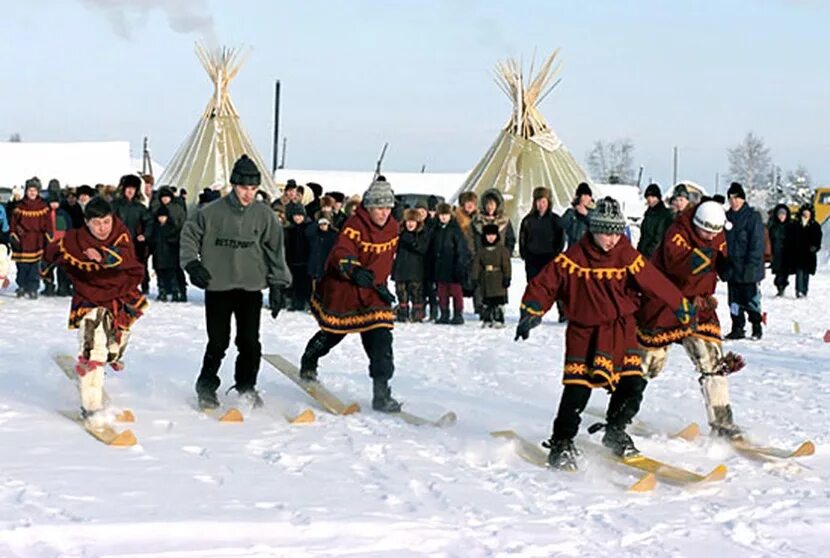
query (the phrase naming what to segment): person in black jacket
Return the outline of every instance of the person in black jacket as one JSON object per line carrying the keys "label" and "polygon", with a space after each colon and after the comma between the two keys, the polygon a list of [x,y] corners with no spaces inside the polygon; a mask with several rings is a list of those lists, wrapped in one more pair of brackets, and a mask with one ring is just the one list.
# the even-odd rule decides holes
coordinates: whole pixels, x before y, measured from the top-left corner
{"label": "person in black jacket", "polygon": [[771,262],[771,270],[775,277],[774,283],[777,289],[777,296],[782,297],[789,283],[788,278],[793,272],[792,267],[789,239],[793,225],[789,208],[784,204],[778,204],[773,210],[767,226],[770,240],[772,257]]}
{"label": "person in black jacket", "polygon": [[152,236],[148,239],[153,262],[153,267],[156,271],[158,284],[158,295],[156,300],[164,302],[170,301],[177,302],[181,299],[177,277],[177,271],[180,266],[180,238],[179,231],[169,219],[169,208],[163,205],[157,208],[155,225],[153,229]]}
{"label": "person in black jacket", "polygon": [[306,231],[306,236],[309,246],[309,255],[308,274],[312,281],[312,286],[321,279],[324,273],[326,260],[333,247],[338,235],[338,230],[332,226],[330,220],[326,217],[322,217],[318,219],[316,224],[309,225]]}
{"label": "person in black jacket", "polygon": [[285,256],[292,275],[291,302],[287,309],[291,311],[305,311],[309,304],[311,292],[311,285],[308,270],[310,251],[309,242],[306,235],[306,231],[310,223],[307,217],[305,208],[301,203],[291,202],[286,207],[287,224],[284,231],[285,245]]}
{"label": "person in black jacket", "polygon": [[662,194],[659,185],[653,183],[646,188],[645,198],[648,205],[640,228],[641,235],[636,249],[649,259],[652,254],[656,252],[663,240],[666,231],[673,221],[673,216],[671,210],[665,206],[662,200]]}
{"label": "person in black jacket", "polygon": [[153,236],[154,217],[143,203],[141,195],[142,179],[136,175],[123,175],[119,182],[118,196],[113,203],[114,215],[123,222],[129,231],[132,240],[138,254],[143,254],[147,242]]}
{"label": "person in black jacket", "polygon": [[[429,247],[429,238],[427,233],[416,209],[405,209],[392,273],[395,284],[398,301],[397,314],[397,321],[402,322],[422,322],[425,316],[424,307],[424,284],[425,256]],[[410,301],[412,306],[410,315]]]}
{"label": "person in black jacket", "polygon": [[807,296],[809,285],[809,276],[815,274],[817,265],[817,254],[821,247],[822,239],[822,229],[815,220],[813,207],[809,204],[804,204],[800,210],[800,219],[793,225],[790,242],[787,251],[792,254],[793,266],[796,276],[796,298],[802,298]]}
{"label": "person in black jacket", "polygon": [[[565,234],[559,215],[551,210],[552,197],[550,188],[538,187],[533,190],[534,207],[523,219],[520,225],[519,242],[519,253],[525,264],[526,277],[529,282],[551,261],[564,250]],[[557,302],[560,323],[566,321],[562,303]]]}
{"label": "person in black jacket", "polygon": [[566,210],[560,219],[560,223],[565,232],[567,240],[568,247],[578,244],[581,239],[588,230],[588,226],[590,214],[594,205],[592,191],[589,185],[583,182],[578,185],[571,207]]}
{"label": "person in black jacket", "polygon": [[[438,223],[435,227],[429,253],[429,258],[432,262],[435,282],[436,282],[440,316],[435,323],[460,325],[464,323],[463,312],[463,296],[462,283],[466,280],[469,267],[470,256],[463,233],[452,215],[453,211],[449,204],[442,203],[437,206]],[[450,297],[453,301],[453,315],[450,319],[449,306]]]}
{"label": "person in black jacket", "polygon": [[746,203],[746,195],[741,184],[733,181],[727,193],[731,209],[726,214],[732,228],[727,228],[726,236],[728,255],[726,275],[728,287],[728,297],[732,322],[732,329],[725,339],[735,340],[745,338],[745,323],[747,314],[752,327],[752,338],[757,340],[762,337],[762,319],[759,283],[764,277],[764,227],[760,214]]}

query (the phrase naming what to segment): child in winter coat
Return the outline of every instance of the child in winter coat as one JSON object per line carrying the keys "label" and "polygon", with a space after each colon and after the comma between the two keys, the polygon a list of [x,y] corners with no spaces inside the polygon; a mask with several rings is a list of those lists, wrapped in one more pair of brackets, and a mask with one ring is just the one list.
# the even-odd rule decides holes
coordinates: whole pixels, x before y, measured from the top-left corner
{"label": "child in winter coat", "polygon": [[41,184],[37,177],[27,180],[25,188],[25,196],[15,207],[11,217],[10,236],[13,258],[17,263],[17,296],[36,299],[38,295],[40,267],[50,228],[49,217],[49,207],[40,196]]}
{"label": "child in winter coat", "polygon": [[157,273],[158,289],[157,300],[164,302],[170,300],[174,302],[180,301],[182,293],[179,292],[179,283],[177,279],[177,271],[180,267],[179,253],[180,249],[180,237],[178,229],[170,220],[168,206],[161,205],[156,212],[156,222],[151,239],[151,247],[153,259],[153,266]]}
{"label": "child in winter coat", "polygon": [[694,309],[677,288],[636,250],[624,235],[625,219],[616,200],[606,196],[589,215],[589,233],[551,262],[527,285],[521,305],[521,316],[516,332],[516,340],[528,338],[530,330],[541,323],[541,318],[559,298],[564,301],[566,313],[569,319],[565,337],[564,385],[551,439],[546,445],[551,449],[547,460],[554,469],[576,470],[577,451],[573,443],[580,423],[580,416],[587,404],[593,388],[607,388],[611,393],[602,442],[622,458],[639,453],[625,429],[638,412],[646,383],[642,369],[642,352],[638,345],[634,314],[640,305],[638,293],[645,292],[669,305],[677,320],[684,324],[692,323]]}
{"label": "child in winter coat", "polygon": [[488,224],[483,227],[481,235],[481,247],[476,254],[472,268],[472,280],[478,287],[482,296],[483,311],[481,316],[482,322],[482,327],[504,327],[504,316],[503,305],[507,303],[507,293],[511,280],[511,264],[509,250],[499,242],[499,227],[495,224]]}
{"label": "child in winter coat", "polygon": [[[403,216],[403,220],[393,268],[392,277],[395,282],[397,298],[398,298],[397,321],[404,322],[410,320],[414,322],[421,322],[425,319],[424,302],[424,261],[429,245],[429,239],[416,209],[405,209]],[[410,316],[410,301],[412,308]]]}
{"label": "child in winter coat", "polygon": [[114,216],[111,204],[100,197],[95,197],[85,206],[85,227],[68,231],[64,237],[48,244],[45,255],[45,262],[62,266],[75,287],[69,315],[69,329],[79,329],[80,345],[76,369],[79,379],[81,402],[81,416],[92,426],[107,419],[99,412],[104,410],[103,385],[105,364],[109,363],[114,370],[123,370],[122,359],[126,348],[131,326],[141,316],[147,305],[138,288],[144,276],[144,266],[136,257],[129,230]]}
{"label": "child in winter coat", "polygon": [[309,255],[308,274],[311,279],[313,285],[323,277],[326,261],[335,243],[338,234],[338,230],[332,226],[331,221],[325,217],[320,217],[317,222],[316,226],[309,226],[306,232],[309,245]]}
{"label": "child in winter coat", "polygon": [[[465,238],[453,215],[452,207],[448,204],[442,203],[437,206],[438,222],[433,230],[432,241],[430,249],[430,259],[433,265],[434,277],[436,283],[440,315],[435,324],[447,324],[460,325],[464,323],[463,312],[463,295],[462,284],[465,280],[470,259]],[[450,297],[453,301],[453,315],[450,319],[449,306]]]}
{"label": "child in winter coat", "polygon": [[310,223],[307,218],[306,209],[301,203],[291,202],[286,207],[287,224],[284,231],[286,262],[289,266],[292,275],[291,302],[287,309],[291,311],[305,311],[309,304],[311,292],[311,281],[308,272],[310,249],[306,231]]}

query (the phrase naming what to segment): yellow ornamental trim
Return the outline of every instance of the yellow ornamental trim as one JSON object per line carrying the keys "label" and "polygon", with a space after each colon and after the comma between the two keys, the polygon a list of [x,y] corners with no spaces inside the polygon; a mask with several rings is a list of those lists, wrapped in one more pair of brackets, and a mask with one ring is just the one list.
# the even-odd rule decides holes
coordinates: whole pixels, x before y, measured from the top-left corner
{"label": "yellow ornamental trim", "polygon": [[23,217],[31,218],[29,217],[41,217],[45,215],[49,212],[49,206],[39,210],[25,210],[18,206],[14,211]]}
{"label": "yellow ornamental trim", "polygon": [[692,250],[692,247],[686,239],[681,234],[677,233],[672,237],[672,242],[676,245],[683,248],[687,250]]}
{"label": "yellow ornamental trim", "polygon": [[632,367],[640,367],[642,364],[642,359],[640,355],[634,354],[624,355],[623,364],[623,368]]}
{"label": "yellow ornamental trim", "polygon": [[75,257],[66,250],[64,246],[64,240],[62,237],[58,242],[59,250],[65,262],[86,272],[99,270],[101,266],[97,263],[92,261],[84,261]]}
{"label": "yellow ornamental trim", "polygon": [[638,339],[641,344],[647,347],[662,347],[670,345],[691,335],[695,331],[690,327],[676,328],[652,335],[641,330],[637,331]]}
{"label": "yellow ornamental trim", "polygon": [[571,275],[576,274],[578,278],[609,280],[623,280],[628,273],[635,274],[639,273],[645,266],[645,259],[640,253],[631,264],[621,268],[589,268],[581,266],[569,258],[562,252],[556,257],[555,262],[559,264],[561,268],[566,270]]}
{"label": "yellow ornamental trim", "polygon": [[362,240],[361,232],[351,227],[346,227],[342,232],[359,246],[362,252],[366,252],[379,254],[396,249],[398,242],[398,238],[397,236],[385,243],[373,243]]}
{"label": "yellow ornamental trim", "polygon": [[608,372],[613,372],[614,368],[613,360],[600,355],[596,355],[593,363],[596,371],[598,368]]}

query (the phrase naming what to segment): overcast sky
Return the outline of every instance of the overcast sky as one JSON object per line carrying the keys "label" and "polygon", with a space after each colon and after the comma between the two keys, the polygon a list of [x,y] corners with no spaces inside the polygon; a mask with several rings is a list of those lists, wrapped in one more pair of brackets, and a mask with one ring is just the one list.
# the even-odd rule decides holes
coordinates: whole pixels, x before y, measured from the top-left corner
{"label": "overcast sky", "polygon": [[18,131],[25,141],[129,140],[137,152],[143,135],[149,135],[154,158],[165,164],[193,128],[213,89],[192,48],[198,39],[253,48],[248,62],[230,89],[246,127],[267,162],[271,160],[274,78],[283,84],[282,132],[288,137],[287,168],[370,170],[384,141],[391,142],[384,168],[391,170],[464,172],[476,164],[510,114],[510,104],[491,79],[495,62],[506,57],[540,57],[559,46],[564,64],[561,84],[541,106],[552,127],[582,164],[594,140],[628,137],[636,144],[636,162],[645,166],[645,176],[666,185],[671,179],[672,145],[680,147],[680,176],[713,187],[715,172],[727,172],[726,150],[751,130],[766,140],[777,164],[786,169],[805,164],[817,182],[830,183],[830,7],[826,1],[766,0],[448,1],[87,0],[4,0],[0,25],[4,48],[0,66],[4,81],[0,95],[0,138]]}

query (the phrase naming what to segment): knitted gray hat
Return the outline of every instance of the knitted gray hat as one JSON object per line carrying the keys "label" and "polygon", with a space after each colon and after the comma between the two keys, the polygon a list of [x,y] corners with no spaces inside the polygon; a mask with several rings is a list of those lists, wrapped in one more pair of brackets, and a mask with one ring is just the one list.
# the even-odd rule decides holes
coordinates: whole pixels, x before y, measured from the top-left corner
{"label": "knitted gray hat", "polygon": [[606,197],[596,202],[596,207],[589,213],[589,230],[593,233],[616,234],[623,234],[625,229],[626,223],[625,218],[621,211],[619,203],[614,199],[610,197]]}
{"label": "knitted gray hat", "polygon": [[261,174],[254,161],[249,158],[245,153],[234,164],[230,179],[231,185],[246,186],[257,186],[261,184]]}
{"label": "knitted gray hat", "polygon": [[372,183],[364,194],[362,199],[364,207],[369,208],[393,208],[395,204],[395,200],[394,193],[390,184],[383,179],[379,178],[372,182]]}

